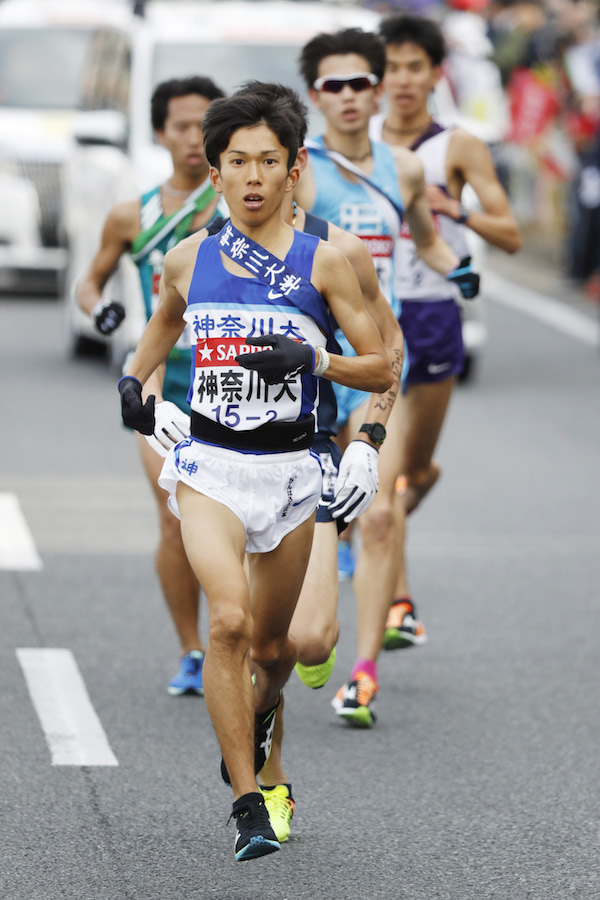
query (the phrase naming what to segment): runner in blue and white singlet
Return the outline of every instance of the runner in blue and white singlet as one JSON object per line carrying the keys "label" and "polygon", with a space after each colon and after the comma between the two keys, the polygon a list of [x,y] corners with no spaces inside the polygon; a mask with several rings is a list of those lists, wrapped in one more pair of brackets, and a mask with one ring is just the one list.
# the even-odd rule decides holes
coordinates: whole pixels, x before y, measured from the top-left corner
{"label": "runner in blue and white singlet", "polygon": [[[315,345],[324,344],[324,336],[312,315],[294,305],[294,297],[270,290],[261,280],[241,277],[226,271],[220,259],[219,235],[205,239],[200,246],[189,290],[187,310],[184,317],[191,331],[192,353],[192,382],[187,398],[193,411],[235,430],[250,430],[273,421],[291,422],[307,418],[313,413],[317,395],[317,378],[307,373],[277,385],[268,385],[254,372],[239,365],[234,358],[253,349],[245,344],[246,338],[269,334],[279,334]],[[284,261],[309,281],[314,254],[319,241],[317,237],[294,231],[294,242]],[[308,303],[317,313],[328,315],[324,302],[314,289]]]}

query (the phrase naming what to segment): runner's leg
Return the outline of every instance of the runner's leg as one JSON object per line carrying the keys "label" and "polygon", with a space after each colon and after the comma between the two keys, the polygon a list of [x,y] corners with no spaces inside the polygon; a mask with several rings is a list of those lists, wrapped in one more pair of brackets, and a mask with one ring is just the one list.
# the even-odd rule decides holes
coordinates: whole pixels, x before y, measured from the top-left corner
{"label": "runner's leg", "polygon": [[143,436],[136,432],[136,438],[140,455],[157,504],[159,519],[160,536],[155,558],[157,572],[164,597],[180,642],[182,655],[191,651],[203,649],[198,626],[200,585],[189,563],[183,545],[179,520],[171,513],[167,506],[168,493],[157,486],[157,481],[164,461],[150,446]]}
{"label": "runner's leg", "polygon": [[248,584],[243,568],[246,540],[244,526],[231,510],[180,482],[177,488],[177,499],[181,516],[181,533],[190,562],[206,593],[209,615],[209,638],[204,665],[204,688],[206,702],[230,778],[235,799],[258,790],[254,769],[254,698],[250,661],[250,642],[252,635],[252,622]]}
{"label": "runner's leg", "polygon": [[[309,562],[299,599],[290,626],[290,633],[296,643],[298,659],[303,665],[312,666],[327,662],[340,634],[337,618],[338,585],[337,568],[337,525],[332,522],[322,522],[316,524]],[[283,733],[283,708],[278,713],[274,731],[271,753],[260,774],[260,783],[270,785],[288,783],[282,764],[281,752]]]}

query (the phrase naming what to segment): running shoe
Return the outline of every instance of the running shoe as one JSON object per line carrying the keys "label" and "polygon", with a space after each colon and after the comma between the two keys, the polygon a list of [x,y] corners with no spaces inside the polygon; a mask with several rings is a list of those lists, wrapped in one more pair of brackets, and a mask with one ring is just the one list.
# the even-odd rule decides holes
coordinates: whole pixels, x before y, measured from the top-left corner
{"label": "running shoe", "polygon": [[332,705],[337,715],[346,720],[350,725],[361,728],[371,728],[375,722],[376,718],[371,708],[372,703],[378,690],[378,685],[370,676],[363,672],[358,672],[355,680],[341,687],[332,701]]}
{"label": "running shoe", "polygon": [[295,807],[290,784],[280,784],[272,786],[261,786],[261,791],[263,795],[271,824],[277,839],[280,843],[287,842],[290,835],[290,825]]}
{"label": "running shoe", "polygon": [[236,821],[236,832],[234,846],[235,857],[236,861],[243,861],[260,857],[276,851],[280,849],[280,844],[270,823],[269,816],[262,793],[247,793],[234,802],[231,815]]}
{"label": "running shoe", "polygon": [[[280,699],[277,703],[270,711],[263,713],[255,714],[254,755],[254,764],[255,774],[258,774],[264,766],[270,754],[277,710],[279,705]],[[222,757],[221,762],[221,774],[224,781],[227,785],[231,783],[226,765]]]}
{"label": "running shoe", "polygon": [[199,650],[193,650],[183,656],[180,663],[180,668],[177,674],[170,682],[168,686],[168,693],[173,696],[177,696],[189,693],[203,696],[203,686],[202,673],[204,658],[204,652]]}
{"label": "running shoe", "polygon": [[336,657],[336,647],[334,647],[327,661],[321,664],[310,666],[303,666],[300,662],[296,663],[295,668],[297,674],[302,683],[313,689],[318,689],[325,685],[332,673]]}
{"label": "running shoe", "polygon": [[394,601],[390,608],[383,638],[383,649],[388,650],[413,647],[424,644],[428,640],[424,624],[416,618],[416,610],[412,601],[405,599]]}
{"label": "running shoe", "polygon": [[338,540],[338,576],[340,580],[351,580],[353,576],[355,568],[355,560],[352,546],[350,541]]}

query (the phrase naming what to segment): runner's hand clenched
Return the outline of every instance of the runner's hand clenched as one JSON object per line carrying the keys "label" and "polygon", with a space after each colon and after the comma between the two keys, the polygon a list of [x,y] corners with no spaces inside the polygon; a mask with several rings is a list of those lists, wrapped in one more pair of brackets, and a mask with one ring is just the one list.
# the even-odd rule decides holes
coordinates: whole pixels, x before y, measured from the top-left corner
{"label": "runner's hand clenched", "polygon": [[347,524],[360,515],[366,510],[374,498],[378,488],[378,470],[377,466],[378,450],[364,440],[352,440],[346,449],[342,457],[334,489],[334,498],[328,507],[334,519],[340,518]]}
{"label": "runner's hand clenched", "polygon": [[190,416],[183,412],[177,405],[170,401],[161,401],[155,404],[155,424],[153,433],[145,435],[148,443],[161,457],[166,457],[169,450],[181,441],[190,436]]}
{"label": "runner's hand clenched", "polygon": [[460,260],[458,266],[447,274],[446,279],[451,282],[455,283],[459,288],[464,299],[472,299],[476,297],[479,292],[480,284],[480,277],[478,273],[474,271],[470,256],[466,256]]}
{"label": "runner's hand clenched", "polygon": [[124,307],[119,301],[101,301],[93,308],[92,317],[98,331],[105,336],[109,336],[120,326],[126,315]]}
{"label": "runner's hand clenched", "polygon": [[134,429],[145,435],[153,435],[155,424],[155,417],[154,413],[155,399],[154,395],[150,395],[144,404],[142,400],[142,386],[139,380],[131,376],[123,376],[118,383],[118,389],[121,396],[122,418],[125,425]]}
{"label": "runner's hand clenched", "polygon": [[236,361],[243,367],[257,371],[267,384],[280,383],[300,373],[313,373],[315,366],[315,351],[310,345],[295,341],[283,335],[269,335],[246,338],[246,344],[250,346],[268,346],[273,349],[244,354],[236,356]]}

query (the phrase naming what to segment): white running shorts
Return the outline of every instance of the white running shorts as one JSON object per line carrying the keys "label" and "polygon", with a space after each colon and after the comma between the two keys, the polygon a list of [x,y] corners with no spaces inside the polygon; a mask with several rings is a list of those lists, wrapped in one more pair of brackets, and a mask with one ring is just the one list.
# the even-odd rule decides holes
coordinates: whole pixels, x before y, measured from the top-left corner
{"label": "white running shorts", "polygon": [[247,535],[246,552],[251,553],[268,552],[276,548],[284,537],[309,518],[318,505],[322,490],[322,471],[318,456],[310,450],[271,454],[245,453],[207,444],[189,437],[170,450],[164,462],[158,485],[169,493],[168,507],[180,519],[176,495],[177,484],[180,480],[200,493],[225,505],[241,520]]}

